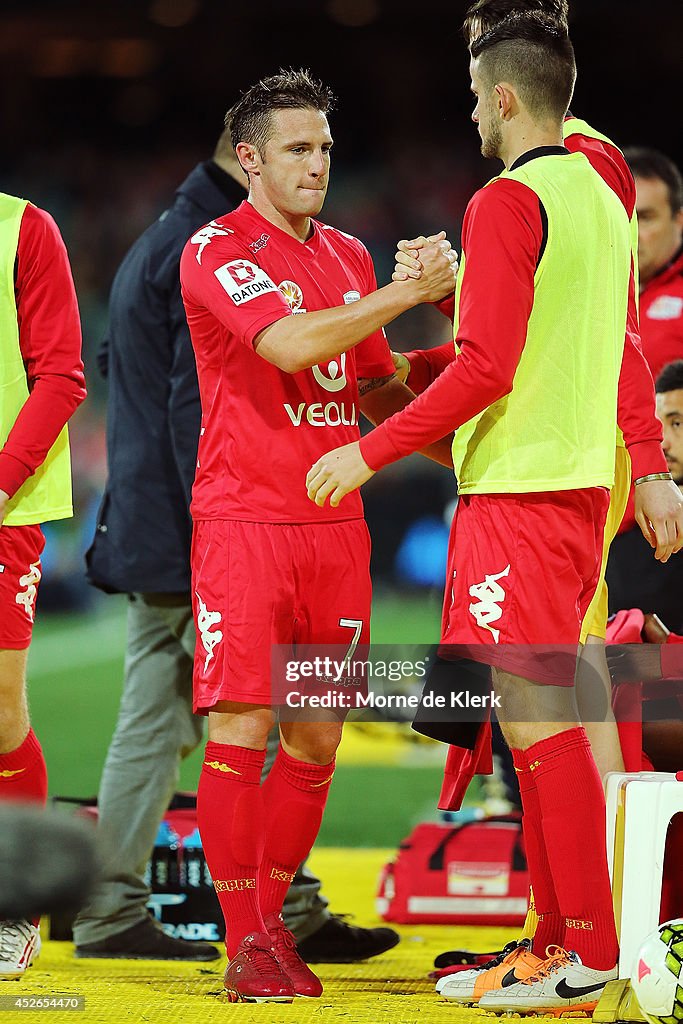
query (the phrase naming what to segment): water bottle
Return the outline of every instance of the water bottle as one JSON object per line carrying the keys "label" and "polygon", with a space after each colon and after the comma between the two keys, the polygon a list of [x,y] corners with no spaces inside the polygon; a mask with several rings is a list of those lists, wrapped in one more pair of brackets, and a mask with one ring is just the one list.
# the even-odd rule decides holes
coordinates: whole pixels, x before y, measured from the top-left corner
{"label": "water bottle", "polygon": [[173,831],[166,822],[162,821],[159,827],[155,841],[150,867],[150,879],[152,891],[167,891],[169,882],[169,864],[171,852],[171,842],[173,835]]}
{"label": "water bottle", "polygon": [[169,841],[168,878],[168,887],[170,891],[175,892],[179,891],[181,886],[180,872],[181,852],[181,842],[180,837],[176,831],[171,827],[169,827]]}
{"label": "water bottle", "polygon": [[185,838],[183,844],[182,871],[182,886],[189,888],[201,888],[204,884],[205,859],[203,851],[201,839],[198,828],[195,828],[192,833]]}
{"label": "water bottle", "polygon": [[178,891],[180,883],[179,861],[180,853],[180,839],[177,833],[166,821],[162,821],[159,827],[155,841],[149,873],[152,892]]}

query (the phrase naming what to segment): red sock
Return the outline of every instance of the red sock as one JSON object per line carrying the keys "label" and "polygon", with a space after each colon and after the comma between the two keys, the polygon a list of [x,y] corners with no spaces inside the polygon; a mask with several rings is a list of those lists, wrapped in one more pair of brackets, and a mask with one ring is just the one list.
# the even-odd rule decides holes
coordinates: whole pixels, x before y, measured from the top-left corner
{"label": "red sock", "polygon": [[47,771],[41,745],[31,728],[26,737],[19,747],[7,753],[0,753],[0,801],[13,800],[37,803],[45,806],[47,798]]}
{"label": "red sock", "polygon": [[266,931],[259,908],[257,883],[259,866],[263,853],[264,830],[263,801],[260,783],[266,750],[255,750],[208,741],[197,793],[197,819],[206,859],[225,920],[227,957],[233,957],[241,940],[250,933]]}
{"label": "red sock", "polygon": [[529,769],[525,751],[511,749],[522,801],[525,850],[533,893],[535,907],[539,920],[533,939],[533,950],[537,956],[544,958],[546,949],[549,945],[563,945],[565,929],[564,920],[560,913],[543,837],[540,805],[533,774]]}
{"label": "red sock", "polygon": [[615,966],[619,954],[606,855],[605,803],[602,783],[592,755],[589,741],[582,727],[567,730],[534,744],[525,751],[528,764],[537,792],[542,819],[543,835],[560,912],[565,920],[564,948],[576,951],[585,965],[598,970],[608,970]]}
{"label": "red sock", "polygon": [[301,761],[291,756],[280,746],[277,756],[263,787],[266,827],[265,850],[259,876],[259,898],[263,917],[280,912],[287,892],[299,865],[309,854],[319,830],[335,765],[334,759],[327,765],[318,765]]}

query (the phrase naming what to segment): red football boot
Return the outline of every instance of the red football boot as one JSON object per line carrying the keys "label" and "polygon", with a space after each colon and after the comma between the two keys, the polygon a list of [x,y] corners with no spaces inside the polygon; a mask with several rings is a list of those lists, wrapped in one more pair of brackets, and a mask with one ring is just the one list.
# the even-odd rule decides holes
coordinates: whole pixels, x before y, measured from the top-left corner
{"label": "red football boot", "polygon": [[239,945],[237,952],[226,968],[224,979],[224,998],[229,1002],[275,1002],[292,1003],[295,993],[292,983],[275,955],[272,938],[266,933],[255,932],[246,936]]}
{"label": "red football boot", "polygon": [[266,916],[264,920],[273,944],[274,951],[281,966],[288,976],[297,996],[313,998],[320,997],[323,991],[322,983],[298,954],[294,937],[284,924],[281,914],[271,914]]}

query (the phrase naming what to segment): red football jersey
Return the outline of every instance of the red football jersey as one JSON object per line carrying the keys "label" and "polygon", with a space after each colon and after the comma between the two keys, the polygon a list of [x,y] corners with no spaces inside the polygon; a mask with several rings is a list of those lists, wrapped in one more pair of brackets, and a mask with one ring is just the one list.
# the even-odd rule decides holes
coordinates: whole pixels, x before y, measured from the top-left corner
{"label": "red football jersey", "polygon": [[683,251],[679,251],[675,257],[652,278],[643,288],[640,298],[640,315],[643,350],[650,367],[653,377],[657,377],[668,363],[675,360],[683,359]]}
{"label": "red football jersey", "polygon": [[359,240],[314,220],[311,238],[303,244],[264,218],[246,200],[233,212],[206,225],[190,238],[182,255],[180,269],[183,298],[195,353],[202,406],[202,425],[191,511],[196,520],[220,518],[257,522],[307,523],[358,518],[364,514],[358,491],[345,497],[338,509],[316,507],[307,497],[305,479],[309,468],[327,450],[359,439],[358,377],[389,376],[395,370],[383,330],[375,333],[347,353],[325,363],[290,375],[256,354],[252,343],[259,332],[283,317],[352,303],[377,288],[371,256]]}

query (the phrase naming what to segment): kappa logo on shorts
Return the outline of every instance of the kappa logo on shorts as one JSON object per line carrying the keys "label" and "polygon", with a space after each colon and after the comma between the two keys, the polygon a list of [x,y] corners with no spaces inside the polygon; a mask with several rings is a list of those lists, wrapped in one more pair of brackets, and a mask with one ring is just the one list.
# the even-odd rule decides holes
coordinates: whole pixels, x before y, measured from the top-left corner
{"label": "kappa logo on shorts", "polygon": [[199,606],[197,617],[197,628],[199,631],[202,644],[206,652],[206,657],[204,665],[204,672],[206,672],[209,663],[214,656],[214,648],[223,640],[223,634],[221,630],[211,629],[223,620],[221,613],[209,611],[206,605],[200,596],[198,592],[195,592]]}
{"label": "kappa logo on shorts", "polygon": [[40,582],[42,575],[40,567],[40,563],[31,563],[28,573],[20,577],[19,584],[26,589],[18,592],[14,598],[16,603],[23,606],[26,614],[30,622],[34,622],[35,605],[37,593],[37,587]]}
{"label": "kappa logo on shorts", "polygon": [[496,644],[499,640],[500,630],[493,628],[490,624],[500,619],[502,615],[502,609],[499,605],[505,600],[506,592],[498,582],[502,578],[508,576],[511,568],[509,564],[506,568],[499,573],[494,575],[487,574],[483,582],[474,585],[469,588],[469,595],[477,600],[478,604],[469,604],[469,611],[475,619],[479,627],[487,629],[492,635]]}

